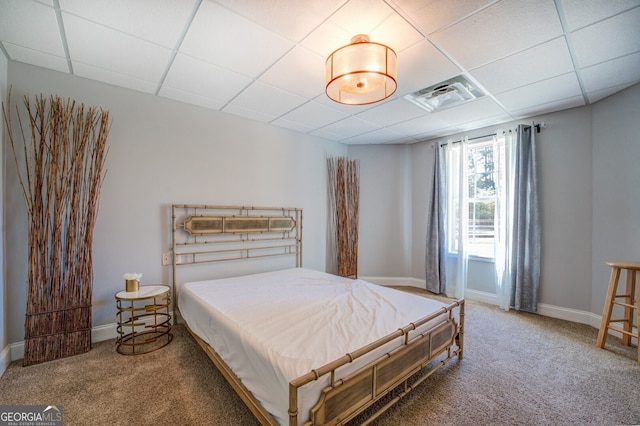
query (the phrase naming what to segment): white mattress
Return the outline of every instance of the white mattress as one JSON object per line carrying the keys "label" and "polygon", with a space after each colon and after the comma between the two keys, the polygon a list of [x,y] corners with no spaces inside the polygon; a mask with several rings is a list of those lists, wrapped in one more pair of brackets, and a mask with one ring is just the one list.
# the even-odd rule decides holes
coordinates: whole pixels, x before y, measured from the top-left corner
{"label": "white mattress", "polygon": [[[185,283],[178,288],[178,305],[180,312],[190,329],[210,345],[236,374],[244,384],[281,425],[288,424],[289,382],[344,355],[393,332],[445,306],[440,302],[362,281],[349,279],[307,269],[297,268],[280,271],[225,279]],[[299,391],[299,418],[301,422],[309,418],[309,411],[327,380],[312,382]],[[344,369],[343,375],[358,366],[354,363]]]}

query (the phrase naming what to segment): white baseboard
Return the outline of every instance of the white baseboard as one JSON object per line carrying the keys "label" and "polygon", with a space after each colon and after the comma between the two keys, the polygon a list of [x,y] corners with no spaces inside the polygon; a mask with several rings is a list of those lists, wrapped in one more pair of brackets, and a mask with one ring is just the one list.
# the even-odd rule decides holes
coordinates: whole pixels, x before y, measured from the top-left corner
{"label": "white baseboard", "polygon": [[499,305],[498,299],[496,294],[485,292],[483,291],[467,289],[465,296],[466,299],[472,300],[494,305]]}
{"label": "white baseboard", "polygon": [[[10,363],[10,362],[24,358],[24,341],[9,344],[0,354],[0,375],[4,372]],[[92,328],[92,342],[98,342],[116,338],[117,334],[116,330],[117,324],[113,323],[111,324],[103,325]]]}
{"label": "white baseboard", "polygon": [[[24,341],[9,344],[0,354],[0,376],[2,375],[12,361],[18,360],[24,358]],[[117,338],[117,323],[103,325],[94,327],[93,326],[91,335],[92,343],[94,343]],[[172,317],[173,319],[173,313],[171,313]]]}
{"label": "white baseboard", "polygon": [[561,307],[540,303],[538,305],[538,312],[542,315],[564,320],[590,325],[599,329],[601,317],[590,312]]}
{"label": "white baseboard", "polygon": [[99,326],[92,328],[92,342],[99,342],[111,339],[115,339],[117,336],[117,324],[115,323]]}
{"label": "white baseboard", "polygon": [[[115,339],[117,335],[116,332],[117,323],[100,325],[91,329],[91,343],[101,342],[104,340]],[[4,372],[9,365],[9,362],[24,358],[24,341],[20,341],[22,342],[10,343],[6,350],[9,354],[9,361],[3,370],[0,371]]]}
{"label": "white baseboard", "polygon": [[[546,304],[538,303],[538,313],[541,315],[588,325],[599,329],[601,320],[601,316],[587,311],[583,311]],[[426,286],[424,280],[413,278],[383,277],[361,277],[366,281],[385,286],[410,286],[424,289]],[[467,289],[465,298],[490,304],[499,305],[496,294],[471,289]],[[619,334],[614,331],[609,332],[614,335]]]}
{"label": "white baseboard", "polygon": [[425,288],[425,282],[426,281],[414,278],[396,277],[358,277],[364,280],[376,284],[384,286],[405,286],[421,288]]}

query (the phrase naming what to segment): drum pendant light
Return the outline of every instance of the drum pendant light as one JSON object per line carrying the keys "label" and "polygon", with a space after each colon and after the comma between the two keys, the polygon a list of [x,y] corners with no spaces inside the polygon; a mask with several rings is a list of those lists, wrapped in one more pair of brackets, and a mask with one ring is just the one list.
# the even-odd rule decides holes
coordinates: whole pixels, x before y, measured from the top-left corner
{"label": "drum pendant light", "polygon": [[326,93],[328,97],[337,102],[350,105],[361,105],[374,103],[387,98],[395,92],[397,86],[396,81],[397,72],[396,68],[397,58],[396,53],[389,47],[379,43],[371,42],[367,35],[361,34],[353,37],[350,44],[342,47],[333,52],[326,61]]}

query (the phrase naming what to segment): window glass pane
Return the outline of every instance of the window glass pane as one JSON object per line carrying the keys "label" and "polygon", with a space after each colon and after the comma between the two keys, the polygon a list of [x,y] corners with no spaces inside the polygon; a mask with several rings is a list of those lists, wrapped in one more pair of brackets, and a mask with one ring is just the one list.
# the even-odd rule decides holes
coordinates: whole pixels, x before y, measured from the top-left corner
{"label": "window glass pane", "polygon": [[480,143],[470,148],[468,157],[469,195],[469,223],[468,244],[469,254],[483,257],[494,258],[494,216],[496,191],[495,182],[494,151],[493,143]]}
{"label": "window glass pane", "polygon": [[[493,138],[488,138],[471,144],[467,151],[466,171],[467,179],[465,188],[468,204],[468,227],[465,246],[469,255],[490,258],[494,258],[494,216],[496,201],[496,170],[498,166],[495,161],[504,161],[494,150]],[[448,216],[448,243],[449,251],[455,254],[458,250],[464,233],[459,227],[459,218],[455,217],[458,210],[458,198],[454,195],[448,198],[450,212]],[[452,175],[447,183],[453,194],[464,173],[460,172]],[[456,170],[454,156],[450,156],[447,161],[448,170]]]}
{"label": "window glass pane", "polygon": [[470,254],[485,257],[493,258],[494,254],[494,219],[495,201],[471,201],[469,207],[469,243],[468,245]]}

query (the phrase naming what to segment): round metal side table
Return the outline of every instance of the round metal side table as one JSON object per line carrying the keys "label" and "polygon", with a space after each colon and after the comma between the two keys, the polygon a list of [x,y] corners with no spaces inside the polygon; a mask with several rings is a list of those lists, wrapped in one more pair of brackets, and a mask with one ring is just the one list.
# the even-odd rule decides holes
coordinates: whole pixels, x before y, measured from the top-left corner
{"label": "round metal side table", "polygon": [[147,353],[161,348],[169,344],[173,338],[171,331],[171,316],[169,312],[170,298],[170,288],[165,285],[146,285],[139,287],[138,291],[127,292],[123,290],[115,294],[117,309],[117,328],[116,349],[118,353],[128,355],[135,355]]}

